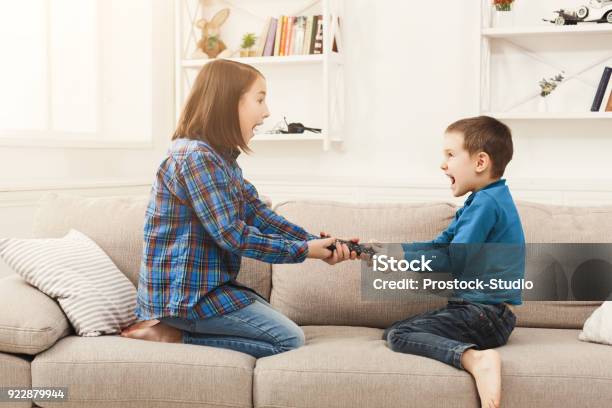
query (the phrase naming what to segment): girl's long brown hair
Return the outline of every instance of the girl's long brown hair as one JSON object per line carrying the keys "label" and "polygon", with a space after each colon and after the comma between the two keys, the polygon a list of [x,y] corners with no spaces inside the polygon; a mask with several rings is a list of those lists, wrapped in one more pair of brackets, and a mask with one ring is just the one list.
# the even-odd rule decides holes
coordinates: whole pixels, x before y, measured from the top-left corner
{"label": "girl's long brown hair", "polygon": [[208,63],[202,68],[197,77],[179,119],[177,127],[171,140],[182,138],[203,140],[219,152],[235,150],[239,149],[246,152],[250,151],[242,135],[240,127],[238,108],[240,98],[251,86],[259,76],[263,78],[262,74],[256,69],[248,65],[233,61],[220,59]]}

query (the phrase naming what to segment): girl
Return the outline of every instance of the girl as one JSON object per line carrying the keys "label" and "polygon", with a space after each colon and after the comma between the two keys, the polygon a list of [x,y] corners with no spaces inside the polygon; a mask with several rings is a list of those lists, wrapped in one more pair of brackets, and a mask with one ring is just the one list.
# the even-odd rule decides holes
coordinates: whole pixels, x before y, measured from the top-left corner
{"label": "girl", "polygon": [[236,159],[240,152],[249,152],[248,144],[256,127],[270,114],[266,104],[266,83],[262,74],[251,66],[227,60],[216,60],[205,65],[197,77],[172,139],[173,143],[157,172],[145,218],[143,263],[140,271],[136,312],[139,322],[122,332],[124,337],[166,342],[179,342],[233,349],[258,357],[268,356],[299,347],[305,342],[303,332],[295,323],[274,309],[253,290],[236,283],[242,255],[271,263],[300,263],[306,258],[318,258],[330,264],[357,257],[345,244],[336,243],[334,252],[327,249],[337,241],[325,235],[320,239],[271,211],[259,198],[255,187],[244,179]]}

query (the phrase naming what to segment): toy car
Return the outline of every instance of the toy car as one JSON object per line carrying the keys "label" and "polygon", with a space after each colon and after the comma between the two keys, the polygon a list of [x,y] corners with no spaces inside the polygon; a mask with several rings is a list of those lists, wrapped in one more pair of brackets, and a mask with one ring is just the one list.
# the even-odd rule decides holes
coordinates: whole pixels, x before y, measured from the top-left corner
{"label": "toy car", "polygon": [[557,17],[553,20],[548,20],[544,19],[544,21],[548,21],[557,25],[574,25],[585,22],[608,23],[612,24],[612,0],[590,0],[589,6],[582,6],[575,10],[567,10],[561,9],[555,12],[557,13]]}

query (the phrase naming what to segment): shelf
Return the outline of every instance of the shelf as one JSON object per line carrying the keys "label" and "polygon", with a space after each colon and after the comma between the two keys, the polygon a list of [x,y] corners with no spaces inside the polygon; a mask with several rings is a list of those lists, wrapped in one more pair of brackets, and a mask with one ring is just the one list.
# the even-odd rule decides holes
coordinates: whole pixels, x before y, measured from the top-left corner
{"label": "shelf", "polygon": [[554,120],[599,119],[612,119],[612,112],[482,112],[482,114],[500,119],[535,120]]}
{"label": "shelf", "polygon": [[[269,105],[281,110],[278,117],[298,117],[309,123],[315,123],[324,131],[320,134],[308,133],[300,134],[257,134],[251,141],[266,144],[294,142],[303,145],[321,146],[323,151],[329,150],[332,145],[341,141],[344,128],[345,87],[344,79],[343,36],[338,23],[343,17],[345,0],[309,0],[307,8],[291,5],[289,1],[250,0],[241,2],[225,2],[232,10],[232,16],[223,27],[224,33],[223,38],[228,50],[238,50],[243,32],[262,32],[264,23],[269,16],[292,15],[321,15],[324,22],[322,34],[323,43],[322,54],[251,57],[239,57],[239,53],[229,52],[234,57],[224,59],[254,66],[266,76],[270,86]],[[201,36],[200,30],[195,28],[202,17],[212,16],[218,5],[200,0],[175,0],[175,115],[178,119],[199,71],[216,58],[210,59],[204,54],[196,52]],[[331,50],[334,43],[337,51]],[[257,130],[263,132],[266,128]]]}
{"label": "shelf", "polygon": [[565,35],[598,34],[612,34],[612,24],[604,23],[600,24],[594,23],[585,23],[581,25],[569,26],[557,26],[552,24],[548,26],[518,27],[500,28],[482,28],[482,34],[484,37],[495,38],[508,38],[524,36],[545,35]]}
{"label": "shelf", "polygon": [[[314,54],[310,55],[275,56],[258,57],[226,58],[229,60],[235,61],[251,65],[294,64],[314,64],[323,62],[325,57],[323,54]],[[199,68],[216,59],[185,59],[181,61],[181,66],[185,68]],[[341,63],[341,57],[335,53],[329,55],[330,62]]]}
{"label": "shelf", "polygon": [[250,141],[322,141],[326,139],[324,134],[309,133],[297,134],[268,134],[264,133],[262,134],[258,134],[253,137]]}

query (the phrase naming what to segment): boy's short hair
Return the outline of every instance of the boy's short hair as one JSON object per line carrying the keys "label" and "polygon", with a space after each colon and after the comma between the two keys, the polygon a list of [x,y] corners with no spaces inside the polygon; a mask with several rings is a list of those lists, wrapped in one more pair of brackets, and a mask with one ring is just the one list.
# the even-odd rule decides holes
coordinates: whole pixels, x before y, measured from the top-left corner
{"label": "boy's short hair", "polygon": [[480,152],[485,152],[490,156],[492,163],[492,177],[501,177],[504,173],[506,167],[512,158],[513,154],[513,146],[511,132],[508,126],[496,119],[488,116],[479,116],[477,117],[467,118],[456,121],[447,127],[446,132],[461,132],[464,137],[464,147],[470,155]]}

